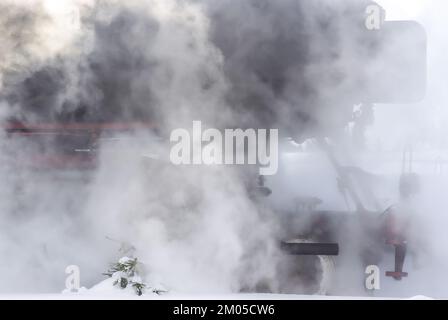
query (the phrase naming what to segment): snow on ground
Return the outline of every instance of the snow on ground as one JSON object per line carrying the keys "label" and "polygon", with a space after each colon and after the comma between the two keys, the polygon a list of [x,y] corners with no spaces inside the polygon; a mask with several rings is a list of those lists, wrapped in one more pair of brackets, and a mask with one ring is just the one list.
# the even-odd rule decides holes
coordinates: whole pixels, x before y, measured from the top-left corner
{"label": "snow on ground", "polygon": [[0,300],[173,300],[177,301],[184,300],[192,300],[196,301],[203,300],[293,300],[433,300],[431,298],[421,295],[405,298],[345,296],[300,295],[288,294],[266,294],[262,293],[234,294],[187,294],[168,292],[161,294],[151,293],[153,292],[146,293],[141,296],[137,296],[131,286],[123,289],[113,285],[114,279],[110,278],[103,281],[89,289],[83,287],[76,293],[44,294],[22,294],[0,295]]}

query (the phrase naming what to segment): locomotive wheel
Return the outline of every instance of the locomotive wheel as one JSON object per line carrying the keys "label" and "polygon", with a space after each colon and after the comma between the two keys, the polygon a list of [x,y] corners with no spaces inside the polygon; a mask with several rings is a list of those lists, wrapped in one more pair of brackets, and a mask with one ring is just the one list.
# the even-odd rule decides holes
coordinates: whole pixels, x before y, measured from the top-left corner
{"label": "locomotive wheel", "polygon": [[[329,294],[331,290],[335,272],[335,261],[333,257],[320,255],[314,256],[292,255],[285,254],[282,260],[279,264],[278,268],[280,283],[280,290],[282,293],[297,294],[308,294],[325,295]],[[290,240],[286,243],[313,243],[312,239],[301,238]]]}

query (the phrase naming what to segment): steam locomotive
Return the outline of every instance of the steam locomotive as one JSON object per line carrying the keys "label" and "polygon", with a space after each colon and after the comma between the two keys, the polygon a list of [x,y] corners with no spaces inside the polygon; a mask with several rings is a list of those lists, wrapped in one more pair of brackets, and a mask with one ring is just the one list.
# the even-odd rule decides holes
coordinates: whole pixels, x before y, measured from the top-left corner
{"label": "steam locomotive", "polygon": [[[354,104],[370,105],[376,103],[409,103],[421,100],[425,93],[426,71],[426,38],[424,30],[418,23],[411,21],[386,21],[384,10],[374,2],[349,0],[339,2],[327,0],[242,1],[237,13],[230,5],[231,1],[227,0],[206,7],[210,22],[210,41],[222,53],[224,74],[231,87],[224,98],[234,117],[216,120],[215,127],[259,128],[279,128],[282,135],[299,143],[313,137],[328,156],[338,175],[338,183],[356,205],[354,212],[318,211],[319,200],[308,198],[299,199],[294,218],[308,216],[305,230],[290,230],[289,239],[283,239],[279,245],[286,253],[295,256],[318,256],[326,274],[337,264],[337,256],[351,238],[341,238],[340,232],[348,222],[356,220],[357,227],[366,237],[361,249],[365,266],[375,264],[385,243],[395,248],[396,256],[394,270],[386,274],[398,280],[408,275],[403,269],[408,241],[392,208],[368,209],[360,196],[359,169],[341,166],[334,152],[338,135],[346,124],[350,121]],[[169,124],[150,97],[133,108],[124,110],[121,102],[134,100],[129,85],[135,72],[141,57],[136,52],[124,56],[105,55],[100,59],[102,51],[118,52],[131,43],[126,37],[113,38],[117,28],[129,31],[133,22],[132,15],[124,13],[108,26],[96,25],[96,48],[89,60],[91,70],[97,79],[95,85],[105,98],[92,107],[89,101],[82,101],[75,107],[68,101],[64,102],[69,111],[53,111],[59,78],[64,77],[63,72],[55,72],[55,66],[45,67],[17,84],[17,88],[2,96],[10,105],[21,105],[21,117],[12,118],[2,125],[9,139],[21,137],[36,147],[26,150],[26,156],[22,156],[20,164],[40,169],[63,170],[72,169],[87,170],[96,168],[97,152],[102,139],[135,130],[150,130],[163,137],[170,129]],[[401,185],[402,197],[408,197],[418,189],[418,179],[411,172],[402,176]],[[327,275],[323,276],[319,291],[324,294],[332,291]],[[368,19],[379,19],[378,28],[369,28],[366,23]],[[193,110],[190,120],[201,119],[201,110]],[[257,188],[267,191],[261,178]],[[150,73],[153,65],[149,64],[142,69]],[[154,29],[154,25],[147,23],[148,32]],[[204,91],[213,84],[204,84]],[[368,11],[373,6],[379,10]]]}

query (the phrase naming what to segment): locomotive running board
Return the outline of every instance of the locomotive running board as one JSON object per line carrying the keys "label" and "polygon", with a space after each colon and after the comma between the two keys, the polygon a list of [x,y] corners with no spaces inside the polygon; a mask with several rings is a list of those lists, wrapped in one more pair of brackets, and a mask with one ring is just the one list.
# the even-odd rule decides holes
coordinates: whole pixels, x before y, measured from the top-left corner
{"label": "locomotive running board", "polygon": [[334,256],[339,256],[339,247],[338,243],[305,243],[281,242],[280,248],[285,252],[291,255],[313,255]]}

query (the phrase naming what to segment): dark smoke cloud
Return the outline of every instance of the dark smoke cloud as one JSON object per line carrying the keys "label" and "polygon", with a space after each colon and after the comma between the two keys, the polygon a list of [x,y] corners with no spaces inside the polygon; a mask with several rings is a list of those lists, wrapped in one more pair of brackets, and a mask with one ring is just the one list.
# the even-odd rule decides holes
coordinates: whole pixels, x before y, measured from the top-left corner
{"label": "dark smoke cloud", "polygon": [[[82,30],[89,30],[93,35],[84,41],[93,41],[90,50],[75,59],[71,53],[61,53],[30,70],[19,70],[13,75],[3,74],[4,88],[2,95],[9,105],[19,106],[19,118],[27,119],[77,121],[99,121],[144,119],[162,124],[173,118],[192,119],[197,118],[214,122],[222,126],[278,127],[297,136],[306,130],[333,130],[344,125],[350,117],[352,104],[357,102],[356,92],[360,89],[358,83],[354,83],[352,70],[360,53],[364,53],[365,9],[370,1],[301,1],[293,0],[269,1],[238,1],[224,0],[202,2],[210,27],[203,26],[206,38],[200,40],[191,35],[179,46],[170,48],[180,57],[172,59],[163,55],[172,53],[158,51],[158,38],[171,28],[173,41],[183,32],[192,32],[195,25],[187,22],[178,27],[179,21],[164,22],[161,30],[160,21],[137,5],[124,6],[118,3],[98,2],[82,16]],[[195,81],[195,92],[185,93],[190,101],[193,95],[212,96],[223,95],[217,103],[182,106],[182,101],[173,101],[171,96],[181,89],[177,81],[183,81],[185,86]],[[29,12],[20,16],[10,15],[6,29],[22,30],[21,41],[25,43],[30,36],[24,30],[32,30],[38,16]],[[189,69],[184,66],[174,66],[173,62],[189,64],[189,58],[206,60]],[[178,2],[176,11],[188,6],[188,2]],[[208,46],[202,57],[197,46]],[[185,69],[180,79],[178,70],[172,68]],[[19,73],[21,81],[11,81]],[[78,41],[73,45],[87,47]],[[196,19],[192,16],[180,19]]]}
{"label": "dark smoke cloud", "polygon": [[291,0],[271,1],[238,1],[209,1],[212,38],[214,43],[223,52],[225,64],[225,72],[232,86],[227,98],[249,126],[276,126],[289,131],[290,134],[297,134],[310,129],[333,129],[344,124],[360,87],[351,82],[355,74],[351,71],[355,66],[360,53],[366,53],[365,11],[370,2],[366,1],[298,1]]}

